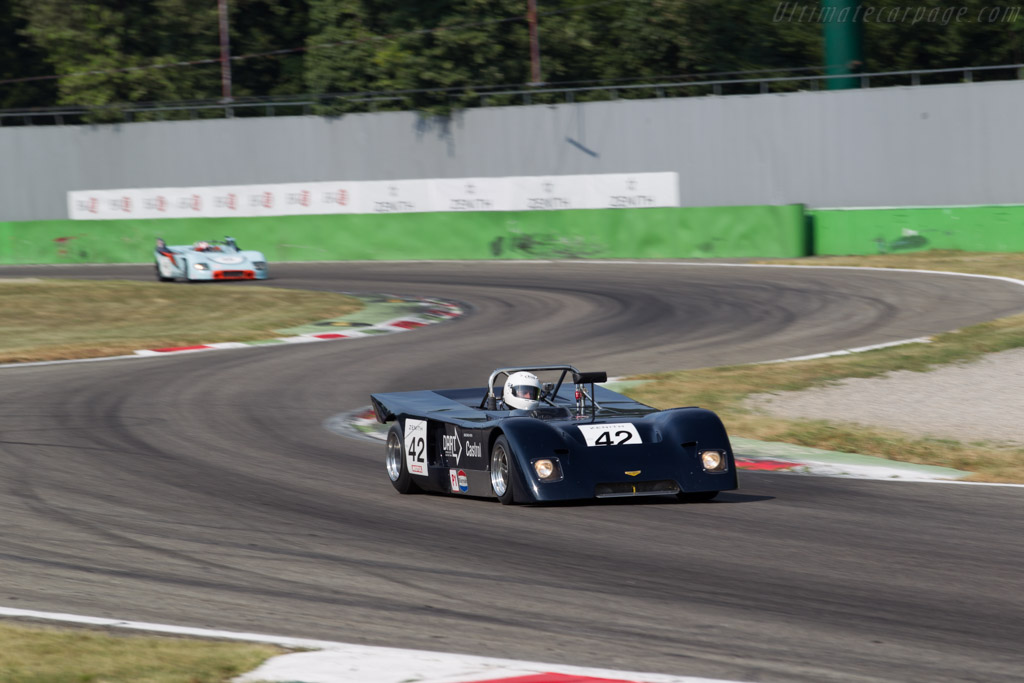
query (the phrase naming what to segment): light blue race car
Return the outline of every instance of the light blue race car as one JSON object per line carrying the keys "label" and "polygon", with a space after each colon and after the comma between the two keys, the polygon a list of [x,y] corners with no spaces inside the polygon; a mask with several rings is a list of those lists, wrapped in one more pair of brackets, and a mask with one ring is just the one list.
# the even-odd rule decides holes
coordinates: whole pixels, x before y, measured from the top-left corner
{"label": "light blue race car", "polygon": [[224,241],[197,242],[192,245],[178,246],[168,246],[163,239],[157,238],[155,249],[155,266],[157,279],[164,282],[182,278],[188,281],[223,280],[262,280],[268,277],[267,262],[262,252],[240,249],[233,237],[225,237]]}

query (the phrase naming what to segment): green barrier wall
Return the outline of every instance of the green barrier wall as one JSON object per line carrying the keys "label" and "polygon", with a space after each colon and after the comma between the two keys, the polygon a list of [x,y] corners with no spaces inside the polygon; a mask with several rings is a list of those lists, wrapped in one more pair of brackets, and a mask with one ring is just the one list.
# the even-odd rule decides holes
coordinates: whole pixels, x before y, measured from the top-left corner
{"label": "green barrier wall", "polygon": [[891,209],[828,209],[807,211],[813,222],[814,253],[821,255],[857,255],[945,249],[981,252],[1024,252],[1024,205],[982,206]]}
{"label": "green barrier wall", "polygon": [[453,259],[773,257],[807,256],[807,237],[803,205],[768,206],[579,210],[540,212],[502,212],[339,215],[248,218],[84,221],[52,221],[0,223],[0,264],[109,263],[150,261],[155,237],[163,237],[169,245],[234,236],[242,247],[263,251],[270,261]]}

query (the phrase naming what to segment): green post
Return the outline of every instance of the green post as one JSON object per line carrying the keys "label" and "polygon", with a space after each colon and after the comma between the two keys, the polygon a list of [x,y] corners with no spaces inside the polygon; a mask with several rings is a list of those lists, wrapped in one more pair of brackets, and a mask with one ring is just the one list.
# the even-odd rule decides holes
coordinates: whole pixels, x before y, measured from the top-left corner
{"label": "green post", "polygon": [[[822,0],[822,21],[824,28],[826,75],[835,76],[858,73],[863,70],[863,36],[860,0]],[[850,78],[831,78],[827,80],[827,89],[832,90],[858,88],[861,80],[855,76]]]}

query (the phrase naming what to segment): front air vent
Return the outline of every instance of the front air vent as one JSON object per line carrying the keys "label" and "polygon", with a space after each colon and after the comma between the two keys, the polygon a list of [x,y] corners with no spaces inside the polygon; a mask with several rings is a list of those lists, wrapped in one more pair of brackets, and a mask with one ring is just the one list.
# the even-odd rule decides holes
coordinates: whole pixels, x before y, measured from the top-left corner
{"label": "front air vent", "polygon": [[680,490],[675,481],[669,480],[655,481],[625,482],[600,483],[595,488],[595,495],[599,498],[677,494]]}

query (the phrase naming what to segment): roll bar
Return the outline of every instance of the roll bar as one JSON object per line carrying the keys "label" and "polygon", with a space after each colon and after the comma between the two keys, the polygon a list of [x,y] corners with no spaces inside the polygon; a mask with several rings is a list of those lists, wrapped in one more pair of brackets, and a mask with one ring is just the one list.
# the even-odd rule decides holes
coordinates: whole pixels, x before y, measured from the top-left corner
{"label": "roll bar", "polygon": [[[595,400],[582,389],[581,385],[588,384],[603,383],[607,381],[607,372],[581,372],[572,365],[550,365],[548,366],[530,366],[499,368],[493,371],[489,377],[487,391],[479,407],[483,409],[493,409],[493,405],[499,397],[495,392],[495,380],[502,375],[507,376],[515,372],[561,371],[559,378],[550,393],[551,397],[557,395],[568,373],[572,373],[573,381],[591,401],[593,407],[598,407]],[[578,397],[578,408],[582,413],[582,397]]]}

